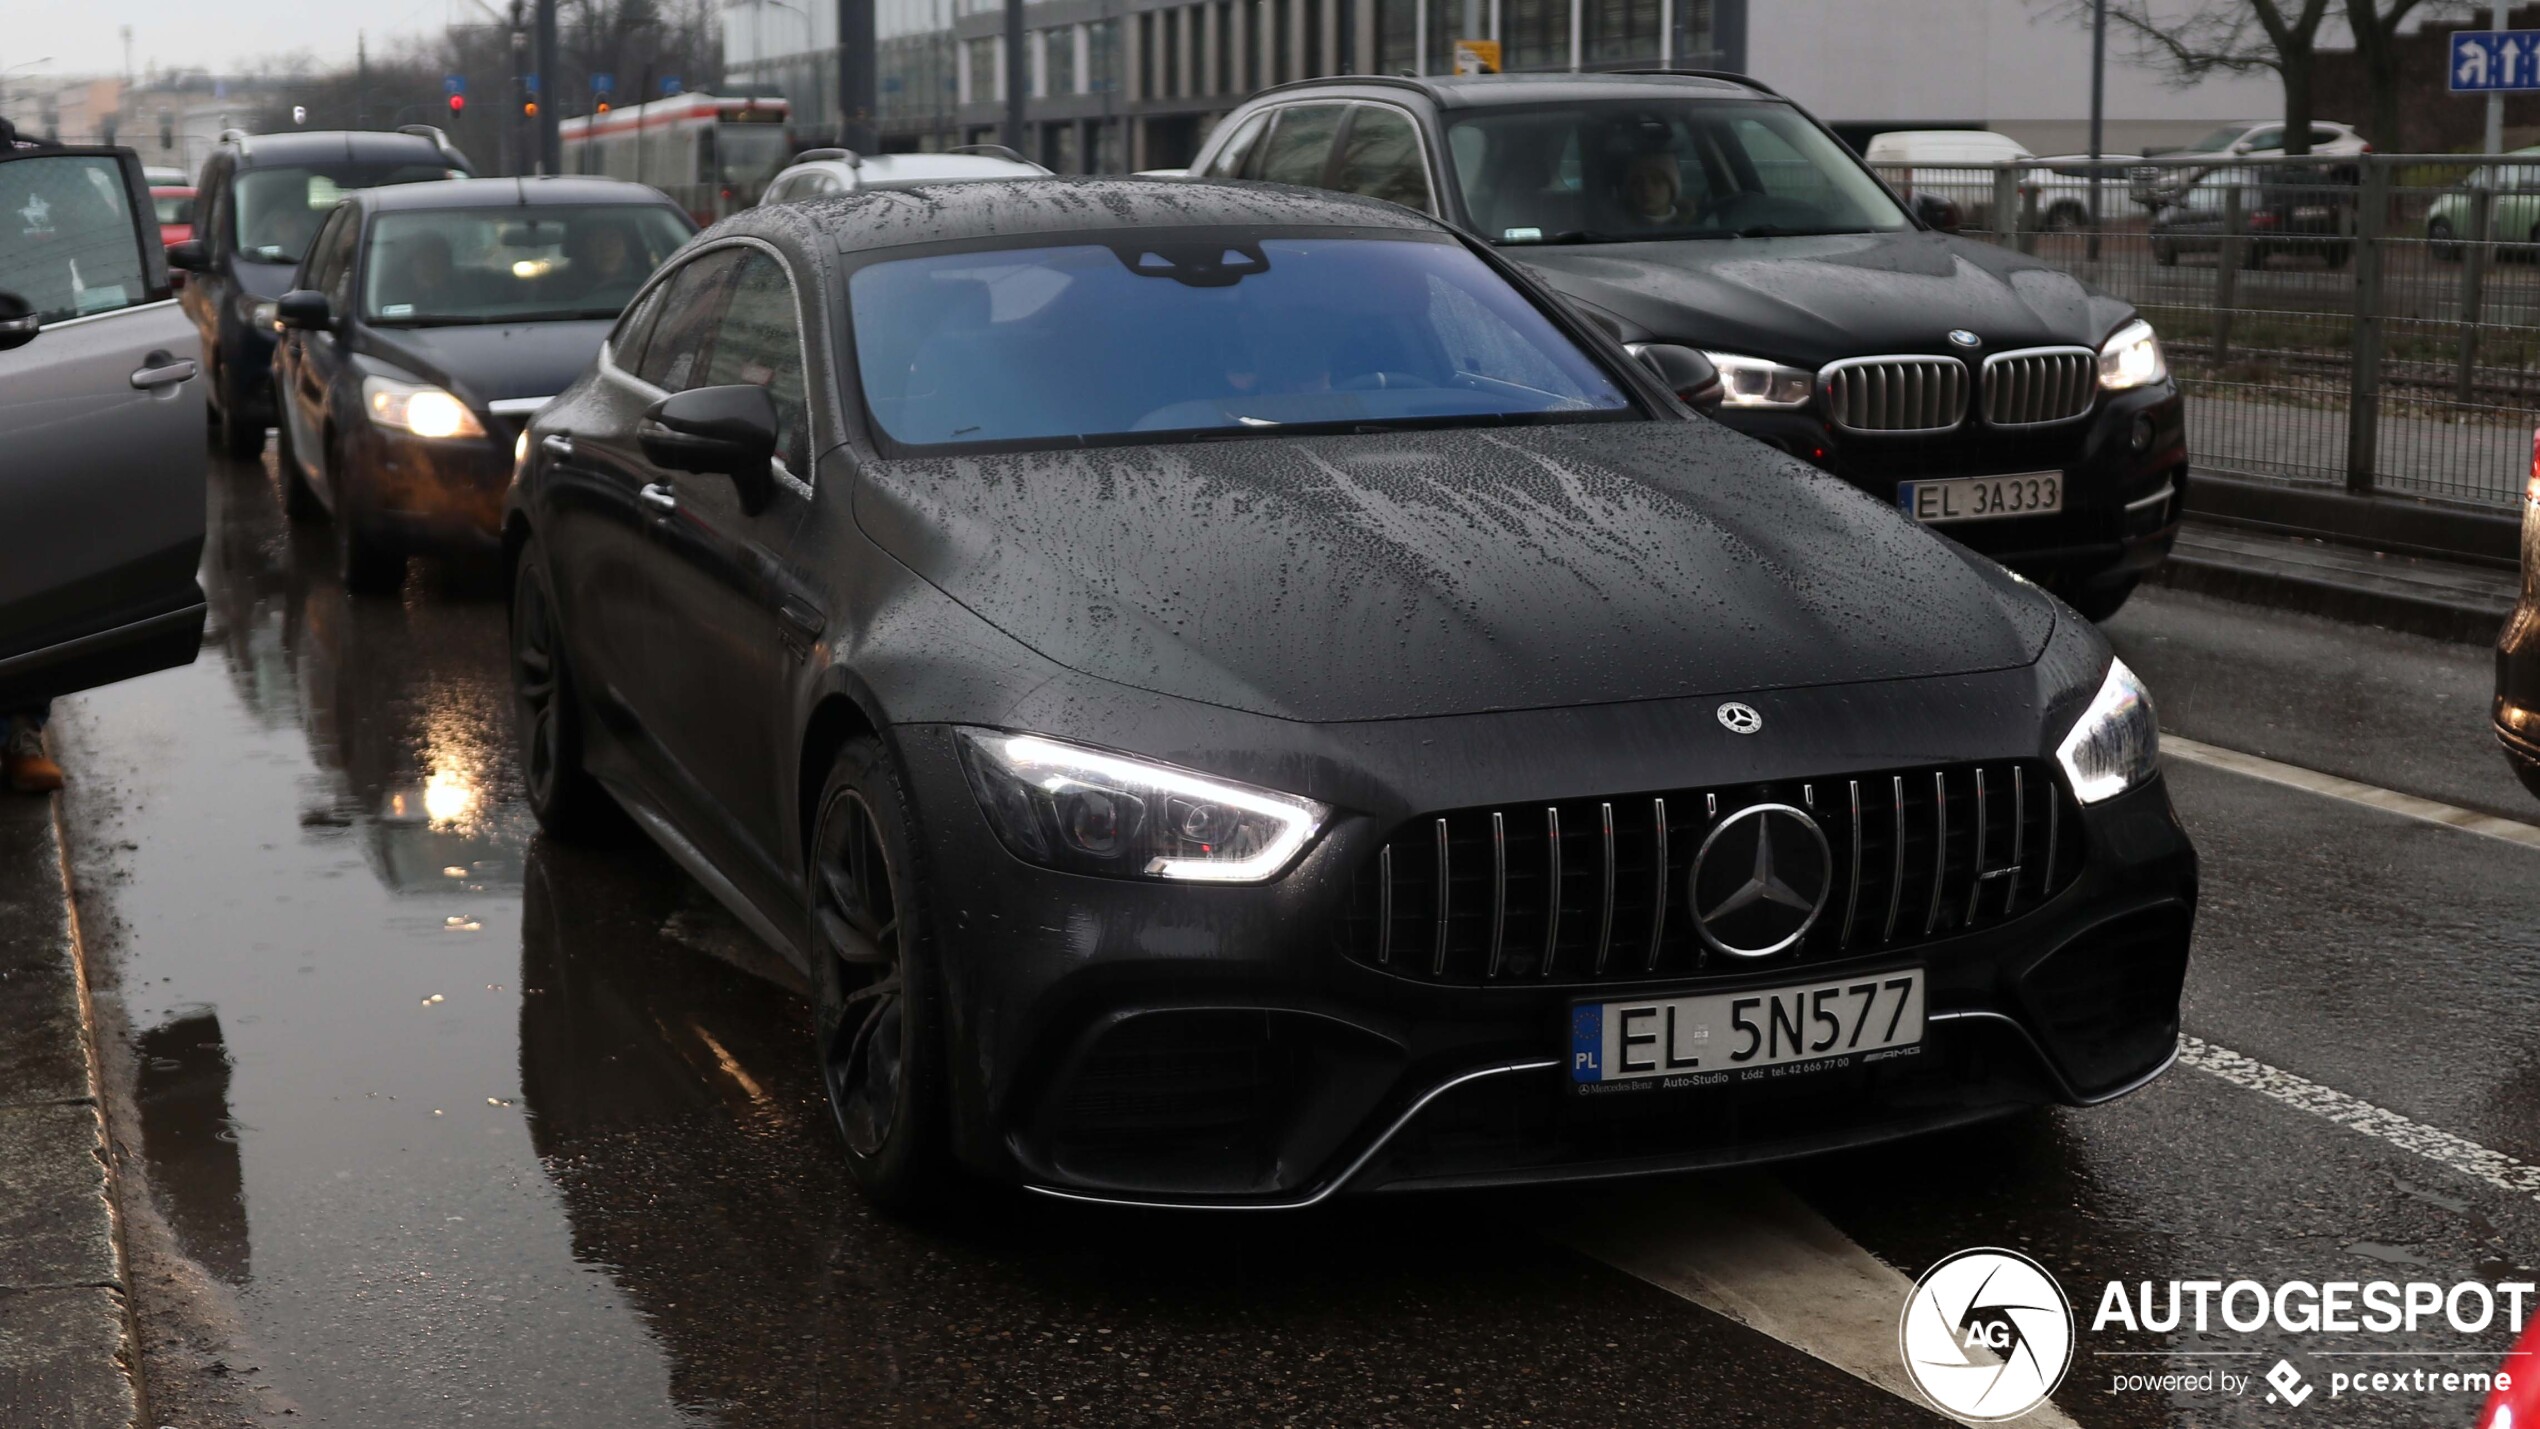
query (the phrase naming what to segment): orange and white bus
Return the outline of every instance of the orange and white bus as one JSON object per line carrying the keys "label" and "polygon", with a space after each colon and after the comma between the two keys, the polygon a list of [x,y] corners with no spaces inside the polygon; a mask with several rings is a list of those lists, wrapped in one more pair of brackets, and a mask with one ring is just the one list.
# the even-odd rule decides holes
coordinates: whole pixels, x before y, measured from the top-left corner
{"label": "orange and white bus", "polygon": [[688,93],[590,116],[564,119],[559,123],[563,169],[569,173],[605,176],[645,183],[672,197],[702,225],[755,203],[769,180],[786,165],[793,151],[787,126],[791,108],[783,97],[725,98],[703,93]]}

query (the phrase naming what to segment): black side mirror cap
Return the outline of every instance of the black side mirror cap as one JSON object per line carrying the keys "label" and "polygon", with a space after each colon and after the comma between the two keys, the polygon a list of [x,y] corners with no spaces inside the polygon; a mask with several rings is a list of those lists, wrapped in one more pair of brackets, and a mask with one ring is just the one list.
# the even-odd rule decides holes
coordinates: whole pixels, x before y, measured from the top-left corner
{"label": "black side mirror cap", "polygon": [[1959,233],[1963,226],[1963,219],[1959,206],[1953,201],[1938,195],[1926,193],[1917,196],[1915,200],[1916,214],[1927,227],[1945,233]]}
{"label": "black side mirror cap", "polygon": [[207,249],[201,240],[190,239],[166,246],[165,257],[169,267],[178,271],[197,272],[207,271],[209,265]]}
{"label": "black side mirror cap", "polygon": [[779,414],[767,389],[753,383],[695,388],[677,393],[650,407],[638,423],[637,438],[645,457],[656,465],[675,470],[726,475],[735,482],[747,511],[759,511],[773,493],[774,481],[771,465],[779,442]]}
{"label": "black side mirror cap", "polygon": [[30,304],[14,293],[0,292],[0,351],[12,350],[33,341],[40,331],[41,322]]}
{"label": "black side mirror cap", "polygon": [[311,331],[331,330],[335,321],[326,294],[312,290],[293,290],[281,296],[276,302],[275,319],[284,328]]}
{"label": "black side mirror cap", "polygon": [[1689,407],[1706,414],[1716,412],[1724,398],[1724,387],[1718,369],[1705,354],[1695,349],[1675,344],[1639,344],[1630,349],[1640,362],[1664,385]]}

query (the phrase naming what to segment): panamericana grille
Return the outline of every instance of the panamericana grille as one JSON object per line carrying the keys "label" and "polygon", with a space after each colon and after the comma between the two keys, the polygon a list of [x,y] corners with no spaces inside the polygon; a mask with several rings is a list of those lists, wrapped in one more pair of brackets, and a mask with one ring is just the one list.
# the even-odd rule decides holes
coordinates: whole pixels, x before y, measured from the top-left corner
{"label": "panamericana grille", "polygon": [[1828,365],[1820,374],[1829,419],[1844,429],[1862,432],[1930,432],[1955,428],[1963,418],[1967,406],[1968,380],[1964,363],[1949,357],[1900,356],[1848,359]]}
{"label": "panamericana grille", "polygon": [[[1624,981],[1881,952],[1999,923],[2034,906],[2072,881],[2083,857],[2069,798],[2049,767],[2038,761],[2004,761],[1845,777],[1451,812],[1411,819],[1362,868],[1337,939],[1349,959],[1418,981],[1462,985],[1533,985]],[[1806,810],[1831,849],[1830,887],[1822,912],[1799,946],[1768,959],[1733,957],[1708,948],[1696,932],[1687,893],[1690,866],[1709,828],[1744,807],[1777,802]]]}
{"label": "panamericana grille", "polygon": [[2030,426],[2071,420],[2088,412],[2096,396],[2098,371],[2097,355],[2085,348],[2051,348],[2000,353],[1986,359],[1982,375],[1983,412],[1988,423],[1997,426]]}

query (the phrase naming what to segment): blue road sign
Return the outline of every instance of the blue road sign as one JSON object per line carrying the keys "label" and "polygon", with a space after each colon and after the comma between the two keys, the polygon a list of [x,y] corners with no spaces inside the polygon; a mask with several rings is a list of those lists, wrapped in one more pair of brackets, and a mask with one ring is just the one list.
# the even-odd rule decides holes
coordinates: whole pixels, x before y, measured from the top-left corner
{"label": "blue road sign", "polygon": [[2540,30],[2510,30],[2506,31],[2455,31],[2450,34],[2447,86],[2454,93],[2540,90]]}
{"label": "blue road sign", "polygon": [[666,96],[675,95],[682,92],[683,88],[682,78],[674,74],[660,79],[660,93]]}
{"label": "blue road sign", "polygon": [[524,74],[523,79],[524,92],[531,99],[537,98],[539,94],[539,76],[535,71]]}
{"label": "blue road sign", "polygon": [[452,96],[464,96],[467,92],[466,76],[460,74],[445,75],[445,93]]}
{"label": "blue road sign", "polygon": [[593,73],[590,78],[590,87],[593,93],[601,95],[612,94],[614,86],[613,75],[608,73]]}

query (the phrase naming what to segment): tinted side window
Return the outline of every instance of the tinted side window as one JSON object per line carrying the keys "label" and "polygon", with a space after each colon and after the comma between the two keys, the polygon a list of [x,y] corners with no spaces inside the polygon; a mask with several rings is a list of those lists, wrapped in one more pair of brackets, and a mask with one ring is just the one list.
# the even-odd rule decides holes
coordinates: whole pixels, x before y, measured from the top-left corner
{"label": "tinted side window", "polygon": [[665,305],[664,298],[668,290],[667,285],[655,289],[622,317],[608,340],[608,348],[612,362],[622,371],[634,373],[640,370],[647,342]]}
{"label": "tinted side window", "polygon": [[1375,197],[1426,212],[1432,206],[1418,131],[1408,116],[1392,108],[1364,104],[1354,110],[1334,187],[1341,191]]}
{"label": "tinted side window", "polygon": [[1242,175],[1246,162],[1266,126],[1272,111],[1260,111],[1247,118],[1231,140],[1205,170],[1205,176],[1215,178],[1234,178]]}
{"label": "tinted side window", "polygon": [[753,252],[742,261],[713,340],[702,385],[752,384],[768,388],[779,415],[779,456],[796,475],[807,475],[810,468],[809,438],[796,307],[791,286],[781,265],[765,254]]}
{"label": "tinted side window", "polygon": [[131,205],[122,168],[114,158],[91,155],[22,156],[0,164],[0,289],[26,300],[41,322],[48,323],[138,305],[150,298],[142,258],[141,227]]}
{"label": "tinted side window", "polygon": [[705,385],[705,360],[733,275],[741,262],[741,251],[727,248],[690,261],[665,287],[658,301],[663,311],[646,347],[637,375],[653,385],[674,392]]}
{"label": "tinted side window", "polygon": [[1256,170],[1248,175],[1269,181],[1320,187],[1345,105],[1301,105],[1280,109],[1266,144],[1262,146]]}

